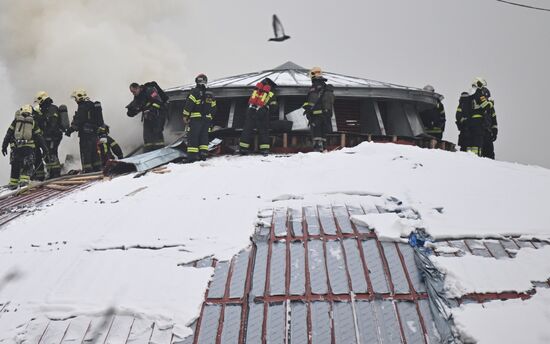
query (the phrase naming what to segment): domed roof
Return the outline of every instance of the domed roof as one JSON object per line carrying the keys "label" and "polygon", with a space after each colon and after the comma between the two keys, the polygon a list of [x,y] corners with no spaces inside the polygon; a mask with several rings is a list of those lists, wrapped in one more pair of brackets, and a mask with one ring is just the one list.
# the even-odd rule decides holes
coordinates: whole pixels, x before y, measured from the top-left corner
{"label": "domed roof", "polygon": [[[254,86],[263,79],[268,77],[275,82],[278,86],[287,87],[309,87],[311,84],[311,80],[308,75],[309,70],[290,61],[285,63],[272,69],[256,72],[247,73],[214,80],[208,83],[208,88],[246,88]],[[375,88],[396,89],[422,91],[422,89],[418,88],[404,86],[362,78],[323,71],[323,76],[336,88]],[[166,90],[168,91],[185,90],[194,86],[194,84],[190,84]]]}

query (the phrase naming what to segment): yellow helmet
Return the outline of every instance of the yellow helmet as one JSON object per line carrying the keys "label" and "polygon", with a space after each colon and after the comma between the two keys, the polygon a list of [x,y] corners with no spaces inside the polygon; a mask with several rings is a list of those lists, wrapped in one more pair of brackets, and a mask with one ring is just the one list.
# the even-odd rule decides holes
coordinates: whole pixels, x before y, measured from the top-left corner
{"label": "yellow helmet", "polygon": [[48,94],[44,91],[39,91],[36,95],[34,101],[35,103],[42,104],[42,103],[45,99],[49,98]]}
{"label": "yellow helmet", "polygon": [[31,105],[29,104],[25,104],[19,109],[19,113],[22,115],[29,114],[27,115],[31,115],[33,111],[33,109]]}
{"label": "yellow helmet", "polygon": [[315,78],[323,76],[322,75],[322,71],[320,67],[313,67],[309,72],[310,79],[311,78]]}
{"label": "yellow helmet", "polygon": [[88,100],[87,92],[83,89],[77,89],[72,92],[71,97],[77,102],[84,100]]}

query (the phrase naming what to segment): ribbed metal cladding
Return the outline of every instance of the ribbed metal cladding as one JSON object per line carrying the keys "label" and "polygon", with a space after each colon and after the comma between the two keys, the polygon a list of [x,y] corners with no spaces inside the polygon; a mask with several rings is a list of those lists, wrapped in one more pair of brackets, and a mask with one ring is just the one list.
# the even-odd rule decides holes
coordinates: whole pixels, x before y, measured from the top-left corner
{"label": "ribbed metal cladding", "polygon": [[426,289],[414,262],[414,254],[409,245],[379,242],[374,233],[365,228],[357,229],[349,220],[350,214],[363,214],[363,208],[357,205],[286,207],[274,208],[271,231],[254,237],[251,247],[240,252],[229,262],[218,262],[196,330],[194,344],[211,342],[217,336],[220,343],[308,343],[372,343],[420,343],[427,338],[437,338],[438,334],[431,314],[421,314],[428,310]]}

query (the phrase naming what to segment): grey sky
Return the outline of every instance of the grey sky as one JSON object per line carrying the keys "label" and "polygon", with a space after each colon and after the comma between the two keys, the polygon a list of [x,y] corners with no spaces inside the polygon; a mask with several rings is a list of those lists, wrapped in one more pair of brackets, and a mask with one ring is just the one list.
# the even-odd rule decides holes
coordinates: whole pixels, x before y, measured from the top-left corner
{"label": "grey sky", "polygon": [[[190,73],[205,72],[212,78],[273,67],[289,59],[306,67],[317,65],[331,71],[401,84],[421,87],[429,83],[445,96],[444,103],[448,118],[445,139],[456,142],[457,134],[454,118],[460,92],[467,89],[475,76],[485,77],[494,99],[499,122],[499,137],[496,143],[497,159],[540,165],[550,168],[550,156],[546,151],[546,133],[550,124],[550,112],[546,100],[550,93],[550,13],[524,9],[489,0],[445,0],[291,1],[270,2],[246,1],[208,1],[194,2],[178,27],[171,34],[187,46],[187,67]],[[271,16],[274,12],[278,15],[291,39],[283,43],[276,44],[267,41],[271,34]],[[540,0],[525,3],[543,6],[548,2]]]}
{"label": "grey sky", "polygon": [[[197,73],[205,72],[210,79],[274,67],[289,60],[306,67],[317,65],[334,72],[419,87],[431,84],[443,95],[448,118],[445,139],[456,142],[457,135],[454,118],[459,93],[468,88],[474,76],[484,76],[493,95],[499,121],[499,137],[496,143],[496,159],[541,165],[550,168],[550,157],[546,152],[546,132],[550,119],[546,98],[550,92],[550,47],[548,43],[550,31],[550,13],[519,8],[490,0],[391,0],[289,1],[263,2],[248,0],[218,1],[186,1],[183,6],[174,6],[174,0],[156,3],[160,6],[166,3],[182,12],[144,25],[148,35],[163,37],[163,45],[171,41],[186,57],[179,62],[172,60],[161,67],[176,71],[171,75],[164,70],[164,88],[191,82]],[[291,39],[282,43],[267,42],[272,33],[271,17],[274,12],[278,15]],[[116,30],[124,25],[125,18],[131,18],[135,9],[118,7],[119,15],[102,17],[104,21],[117,20]],[[113,87],[112,82],[120,82],[121,94],[126,94],[127,82],[109,76],[113,71],[112,65],[108,73],[94,72],[104,78],[98,82]],[[10,102],[5,89],[9,77],[0,70],[0,100],[6,104]],[[113,127],[119,130],[129,119],[121,114]],[[3,126],[14,113],[11,108],[2,115]],[[523,0],[528,4],[544,6],[547,1]],[[149,2],[135,0],[135,7],[146,6]],[[71,90],[50,90],[67,96]],[[0,47],[0,60],[5,56],[3,43]],[[78,75],[63,75],[64,78],[78,79]],[[12,0],[0,0],[1,8]],[[129,99],[125,98],[119,102],[125,105]],[[87,80],[83,80],[77,86],[86,85]],[[141,140],[141,131],[134,133]],[[15,94],[18,103],[23,98]],[[146,74],[151,80],[157,76]],[[99,50],[96,54],[109,54]],[[119,62],[121,71],[125,66]],[[66,0],[55,0],[57,4]]]}

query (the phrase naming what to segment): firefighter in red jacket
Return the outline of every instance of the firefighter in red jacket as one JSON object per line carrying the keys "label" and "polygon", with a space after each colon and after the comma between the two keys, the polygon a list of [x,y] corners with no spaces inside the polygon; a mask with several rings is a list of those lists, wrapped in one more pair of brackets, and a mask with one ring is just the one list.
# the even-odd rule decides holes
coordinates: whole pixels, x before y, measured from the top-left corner
{"label": "firefighter in red jacket", "polygon": [[245,121],[239,144],[239,153],[245,155],[250,152],[251,145],[253,141],[253,130],[257,129],[259,137],[259,150],[263,155],[267,155],[270,150],[270,139],[268,134],[270,118],[271,114],[278,113],[278,106],[275,94],[275,89],[276,85],[270,78],[266,78],[256,85],[248,102],[249,106],[247,110]]}

